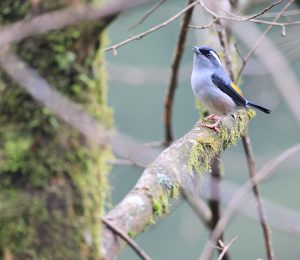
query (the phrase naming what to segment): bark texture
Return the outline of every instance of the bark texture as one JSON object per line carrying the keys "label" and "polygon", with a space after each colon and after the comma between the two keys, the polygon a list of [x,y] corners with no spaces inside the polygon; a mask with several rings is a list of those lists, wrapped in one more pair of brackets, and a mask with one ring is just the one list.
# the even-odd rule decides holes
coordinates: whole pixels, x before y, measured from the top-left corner
{"label": "bark texture", "polygon": [[[99,219],[103,213],[104,203],[107,193],[107,178],[108,168],[104,162],[111,156],[110,147],[100,148],[86,139],[79,133],[54,116],[46,107],[42,107],[4,73],[0,69],[0,235],[0,258],[29,259],[95,259],[100,257],[99,246],[101,239],[101,223]],[[60,92],[82,105],[92,115],[108,126],[112,124],[112,114],[106,103],[106,83],[102,65],[103,58],[99,50],[106,40],[103,31],[105,24],[101,22],[84,23],[23,40],[13,47],[15,53],[36,70]],[[49,1],[9,0],[0,2],[0,26],[23,19],[30,18],[40,14],[58,9],[76,1],[59,0]]]}
{"label": "bark texture", "polygon": [[[209,129],[196,126],[184,136],[175,142],[160,154],[155,161],[148,166],[135,186],[125,198],[113,209],[105,215],[107,221],[120,228],[129,235],[134,237],[144,230],[148,225],[154,223],[156,217],[165,215],[169,212],[172,199],[180,196],[182,188],[189,184],[194,182],[195,174],[200,174],[211,171],[211,162],[214,157],[229,146],[236,143],[244,133],[247,128],[248,122],[256,113],[252,110],[247,111],[243,110],[238,112],[236,121],[230,115],[223,121],[220,135]],[[103,231],[102,250],[102,254],[105,259],[113,259],[117,256],[123,245],[123,241],[109,229],[105,227]]]}

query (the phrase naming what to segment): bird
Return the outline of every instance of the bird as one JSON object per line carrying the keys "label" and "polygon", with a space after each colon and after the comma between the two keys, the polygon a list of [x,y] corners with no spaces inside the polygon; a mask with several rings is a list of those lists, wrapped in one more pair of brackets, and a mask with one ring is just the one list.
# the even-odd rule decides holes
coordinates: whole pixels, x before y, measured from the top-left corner
{"label": "bird", "polygon": [[220,132],[218,125],[223,120],[226,115],[234,115],[237,110],[242,108],[246,109],[253,108],[261,111],[267,114],[271,112],[269,109],[249,101],[244,98],[240,89],[230,78],[223,68],[220,58],[215,50],[207,46],[193,46],[194,55],[193,60],[193,67],[191,77],[191,84],[194,95],[212,114],[207,117],[207,119],[211,119],[216,122],[212,124],[201,123],[201,126],[215,130],[216,132]]}

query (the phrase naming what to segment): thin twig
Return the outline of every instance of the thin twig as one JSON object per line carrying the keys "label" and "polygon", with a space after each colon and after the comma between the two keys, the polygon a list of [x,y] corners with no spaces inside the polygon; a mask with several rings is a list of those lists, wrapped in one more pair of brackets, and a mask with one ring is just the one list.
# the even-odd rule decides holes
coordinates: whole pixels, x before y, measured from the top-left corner
{"label": "thin twig", "polygon": [[199,195],[195,194],[193,194],[193,195],[185,191],[187,190],[183,189],[183,196],[186,201],[190,206],[198,217],[199,218],[201,219],[206,226],[210,226],[211,224],[212,217],[212,213],[210,209],[205,202]]}
{"label": "thin twig", "polygon": [[282,2],[284,0],[280,0],[276,2],[275,2],[268,6],[264,9],[256,14],[249,16],[243,19],[250,20],[256,18],[264,14],[268,11]]}
{"label": "thin twig", "polygon": [[[251,58],[255,51],[272,28],[273,28],[274,25],[270,24],[264,32],[256,42],[252,48],[244,58],[242,61],[244,61],[243,62],[239,71],[237,74],[235,81],[236,82],[238,81],[240,76],[246,65],[249,59]],[[290,0],[285,6],[277,15],[273,21],[274,22],[275,22],[280,19],[280,18],[294,1],[295,0]]]}
{"label": "thin twig", "polygon": [[107,18],[114,16],[132,7],[146,3],[148,0],[119,0],[117,1],[108,1],[108,3],[100,7],[94,4],[81,4],[75,5],[59,10],[43,14],[28,20],[24,20],[5,26],[0,29],[0,46],[20,41],[25,38],[34,35],[44,33],[48,31],[60,29],[70,25],[77,24],[83,21],[88,21]]}
{"label": "thin twig", "polygon": [[[281,206],[276,203],[270,201],[266,199],[262,199],[266,210],[267,215],[270,216],[268,221],[269,225],[273,227],[278,230],[285,232],[288,234],[299,236],[300,234],[300,226],[298,222],[300,218],[300,211]],[[257,208],[256,198],[251,194],[247,194],[243,199],[240,207],[236,208],[236,211],[251,219],[256,222],[257,220],[259,223],[259,218],[256,212]],[[214,197],[214,199],[218,200],[225,206],[227,206],[230,200],[240,186],[240,185],[224,179],[219,183],[220,187],[220,197]],[[199,194],[204,200],[205,198],[210,199],[213,194],[211,193],[209,185],[210,176],[204,175],[206,176],[201,177],[201,188]],[[269,181],[270,179],[265,180]],[[282,224],[284,221],[284,225]],[[238,158],[235,159],[238,160]],[[287,177],[287,175],[284,176]]]}
{"label": "thin twig", "polygon": [[151,15],[165,2],[167,1],[165,0],[161,0],[161,1],[155,4],[155,5],[145,12],[145,13],[135,24],[131,26],[128,30],[131,30],[142,24],[147,18]]}
{"label": "thin twig", "polygon": [[[223,245],[223,242],[221,242],[222,244],[222,249],[223,247],[222,251],[217,260],[222,260],[228,250],[233,243],[238,237],[237,236],[231,240],[227,245]],[[220,244],[220,241],[219,242]]]}
{"label": "thin twig", "polygon": [[178,13],[162,23],[159,24],[151,28],[146,31],[131,37],[117,44],[111,46],[103,50],[106,52],[107,51],[113,51],[115,55],[116,54],[116,50],[120,47],[127,44],[132,41],[141,39],[147,35],[166,26],[178,18],[183,14],[192,8],[197,4],[198,4],[198,1],[195,1],[183,9]]}
{"label": "thin twig", "polygon": [[268,259],[270,260],[274,260],[275,259],[274,254],[274,250],[273,250],[271,237],[269,225],[267,223],[265,211],[259,191],[258,184],[254,181],[254,177],[256,173],[256,167],[250,139],[250,138],[247,132],[242,138],[242,141],[247,161],[249,176],[252,183],[252,187],[257,203],[257,209],[261,225],[263,232],[266,250]]}
{"label": "thin twig", "polygon": [[[278,89],[292,113],[297,120],[300,125],[300,90],[299,88],[300,82],[297,77],[295,70],[291,69],[291,65],[290,63],[282,52],[283,49],[266,36],[264,40],[261,44],[260,48],[257,48],[255,54],[259,61],[266,68],[266,73],[272,75],[275,85]],[[247,24],[245,28],[235,27],[233,29],[237,37],[250,49],[255,45],[256,41],[262,34],[261,30],[253,24]],[[276,61],[276,66],[274,66],[274,61]]]}
{"label": "thin twig", "polygon": [[211,22],[205,25],[199,26],[192,25],[188,25],[189,28],[196,29],[207,29],[211,27],[213,25],[218,21],[218,18],[214,18]]}
{"label": "thin twig", "polygon": [[262,15],[274,7],[282,2],[284,0],[280,0],[278,1],[274,3],[273,3],[265,8],[265,9],[258,13],[252,16],[248,17],[249,21],[251,19],[257,18],[257,17]]}
{"label": "thin twig", "polygon": [[[251,22],[259,24],[263,24],[275,26],[281,26],[279,27],[291,25],[296,25],[300,24],[300,21],[282,22],[270,21],[266,20],[254,19],[250,17],[243,17],[232,14],[232,16],[225,16],[219,15],[207,7],[203,2],[204,1],[199,0],[199,1],[201,5],[207,12],[216,17],[219,19],[229,20],[241,22]],[[252,15],[255,16],[257,15]]]}
{"label": "thin twig", "polygon": [[226,25],[222,20],[218,20],[219,29],[218,30],[218,34],[220,43],[223,49],[224,54],[224,58],[226,67],[231,79],[235,78],[234,77],[234,75],[232,67],[232,59],[230,53],[229,42],[230,36],[228,36]]}
{"label": "thin twig", "polygon": [[[222,178],[220,164],[220,155],[218,155],[213,158],[212,165],[212,170],[210,178],[210,186],[211,198],[208,202],[210,209],[212,213],[212,219],[211,224],[209,228],[212,232],[220,219],[221,213],[220,201],[214,198],[219,197],[220,197],[220,187],[219,182],[220,182]],[[222,232],[218,238],[217,240],[224,240],[224,232]],[[224,260],[229,259],[229,256],[225,251],[224,256]],[[219,254],[223,253],[222,252],[222,248],[217,247]]]}
{"label": "thin twig", "polygon": [[178,73],[183,53],[186,40],[186,36],[188,31],[188,25],[190,21],[194,7],[196,2],[193,0],[189,0],[188,5],[185,9],[191,6],[185,13],[182,23],[177,43],[175,50],[174,56],[171,67],[171,74],[169,83],[166,95],[164,101],[164,112],[163,116],[164,120],[163,119],[165,130],[165,145],[169,145],[173,141],[172,120],[172,112],[174,100],[174,97],[177,85],[178,79]]}
{"label": "thin twig", "polygon": [[135,166],[143,168],[147,167],[147,164],[140,163],[126,159],[119,159],[115,158],[117,159],[109,160],[108,159],[107,163],[114,166]]}
{"label": "thin twig", "polygon": [[253,177],[253,180],[249,180],[236,191],[229,202],[226,209],[223,213],[214,230],[211,237],[211,241],[206,243],[206,244],[199,259],[204,260],[210,259],[213,252],[213,248],[211,247],[211,243],[215,243],[220,235],[224,230],[233,214],[240,204],[247,193],[251,191],[252,187],[252,183],[258,183],[262,181],[266,178],[272,175],[273,171],[276,167],[296,153],[300,152],[300,144],[298,144],[288,149],[275,158],[271,160],[263,166],[259,172]]}
{"label": "thin twig", "polygon": [[124,232],[119,228],[108,221],[107,219],[103,218],[102,217],[102,222],[109,228],[126,242],[136,253],[141,259],[146,260],[151,260],[151,259],[141,247],[131,238]]}
{"label": "thin twig", "polygon": [[[284,17],[298,15],[300,14],[300,10],[298,9],[294,9],[296,10],[292,10],[286,11],[284,15],[281,16]],[[277,16],[278,14],[278,12],[268,12],[270,13],[266,13],[262,15],[262,17],[267,18],[273,18]]]}
{"label": "thin twig", "polygon": [[241,52],[237,43],[235,41],[234,46],[236,51],[242,62],[243,64],[245,61],[245,60],[242,54],[241,53]]}

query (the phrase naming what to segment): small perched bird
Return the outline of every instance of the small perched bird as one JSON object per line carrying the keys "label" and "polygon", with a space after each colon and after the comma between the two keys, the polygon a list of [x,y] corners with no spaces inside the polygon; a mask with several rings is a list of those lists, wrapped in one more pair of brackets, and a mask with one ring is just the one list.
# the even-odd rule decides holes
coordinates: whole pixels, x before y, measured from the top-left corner
{"label": "small perched bird", "polygon": [[212,114],[206,118],[214,119],[215,124],[206,124],[202,123],[201,125],[215,130],[215,131],[220,132],[217,126],[225,116],[230,114],[233,115],[236,110],[240,108],[248,109],[250,107],[260,110],[265,113],[269,114],[271,110],[255,104],[245,99],[240,90],[231,80],[222,67],[221,61],[216,52],[212,48],[205,46],[195,47],[194,45],[193,50],[194,50],[193,67],[191,78],[191,83],[194,94],[201,102]]}

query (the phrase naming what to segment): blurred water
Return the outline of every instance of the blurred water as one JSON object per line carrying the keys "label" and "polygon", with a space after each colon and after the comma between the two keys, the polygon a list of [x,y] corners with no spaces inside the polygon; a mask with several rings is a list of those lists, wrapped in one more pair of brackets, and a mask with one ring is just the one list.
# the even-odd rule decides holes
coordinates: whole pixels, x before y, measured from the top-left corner
{"label": "blurred water", "polygon": [[[118,56],[107,53],[108,68],[111,72],[109,84],[109,103],[114,108],[116,128],[145,142],[161,140],[163,136],[162,116],[164,95],[166,91],[173,49],[177,40],[179,20],[159,31],[155,32],[139,41],[132,42],[118,49]],[[272,112],[270,116],[259,113],[251,123],[249,129],[253,147],[257,161],[258,169],[267,161],[294,144],[300,142],[299,124],[291,113],[271,79],[270,75],[248,75],[243,78],[242,88],[246,97],[272,108]],[[137,238],[137,241],[153,259],[197,259],[208,238],[208,233],[201,222],[194,214],[187,204],[183,203],[167,218],[158,221],[157,225],[149,228]],[[186,133],[196,123],[198,116],[189,81],[192,56],[192,47],[195,43],[194,33],[190,31],[183,59],[183,71],[179,87],[176,93],[173,123],[176,139]],[[277,169],[275,177],[262,185],[261,190],[262,195],[273,201],[288,207],[300,210],[299,191],[299,155]],[[249,259],[266,258],[261,228],[259,224],[242,216],[237,216],[226,231],[225,237],[229,241],[238,234],[238,238],[230,248],[232,259]],[[143,31],[175,14],[184,6],[185,1],[169,1],[142,25],[132,31],[126,30],[139,19],[148,7],[141,8],[127,13],[119,17],[109,28],[111,43],[116,43],[130,36]],[[141,169],[135,167],[115,166],[110,177],[112,188],[112,205],[118,203],[122,198],[133,186],[142,173]],[[223,155],[225,178],[238,183],[244,183],[248,178],[247,169],[240,142],[238,145],[227,150]],[[277,259],[300,259],[300,237],[292,236],[273,229],[272,237]],[[294,70],[299,76],[300,72],[300,63],[294,60],[296,51],[300,52],[298,41],[298,34],[289,34],[288,28],[286,41],[273,32],[272,37],[291,61]],[[137,73],[137,84],[130,84],[122,81],[122,73],[114,78],[113,71],[119,67],[126,71],[127,64],[141,69],[146,75],[140,79]],[[137,259],[136,255],[127,247],[118,259]],[[153,81],[153,73],[147,78],[147,72],[148,68],[154,68],[154,74],[159,73]]]}

